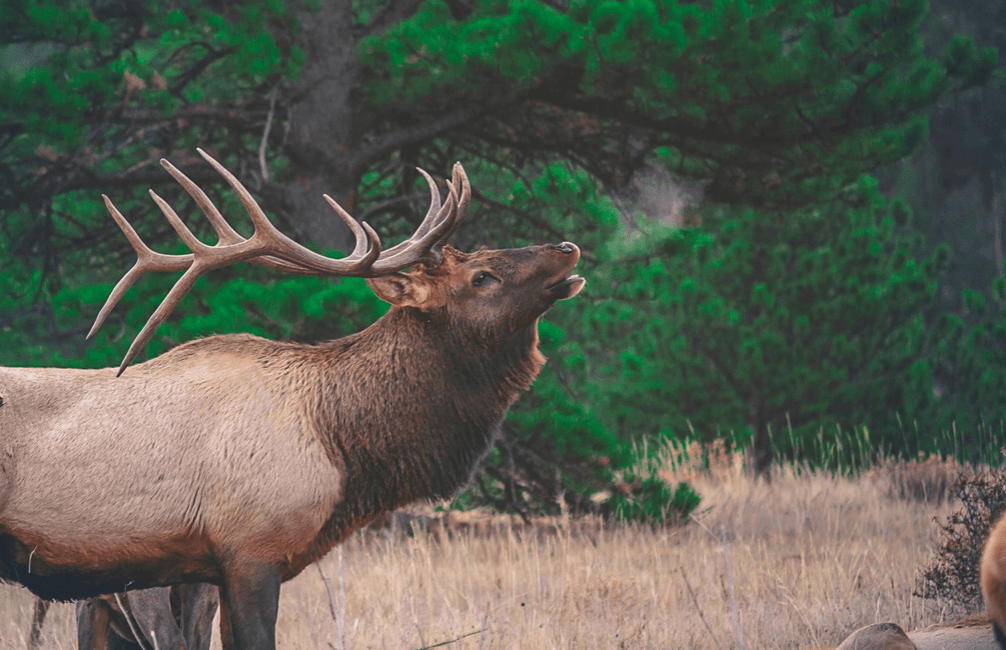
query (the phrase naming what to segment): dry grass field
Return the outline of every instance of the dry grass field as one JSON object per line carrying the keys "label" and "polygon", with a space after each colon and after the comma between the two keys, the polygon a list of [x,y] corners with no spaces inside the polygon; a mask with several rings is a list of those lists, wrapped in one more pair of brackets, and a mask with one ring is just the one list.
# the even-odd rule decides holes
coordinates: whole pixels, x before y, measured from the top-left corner
{"label": "dry grass field", "polygon": [[[566,522],[558,533],[525,534],[513,533],[402,537],[371,533],[357,535],[343,547],[345,629],[340,636],[322,573],[314,566],[282,588],[277,645],[286,650],[393,648],[443,647],[452,649],[687,648],[806,648],[835,646],[853,629],[873,622],[894,621],[909,630],[959,615],[911,595],[922,565],[932,556],[937,530],[932,518],[945,515],[952,506],[902,497],[897,472],[878,470],[854,480],[780,467],[770,485],[753,483],[729,456],[709,473],[686,472],[704,501],[692,522],[680,527],[656,530],[626,526],[605,528],[583,520]],[[23,649],[30,619],[32,597],[20,587],[0,586],[0,650]],[[45,630],[44,647],[65,650],[76,647],[72,605],[54,606]],[[321,564],[339,601],[339,559],[334,551]]]}

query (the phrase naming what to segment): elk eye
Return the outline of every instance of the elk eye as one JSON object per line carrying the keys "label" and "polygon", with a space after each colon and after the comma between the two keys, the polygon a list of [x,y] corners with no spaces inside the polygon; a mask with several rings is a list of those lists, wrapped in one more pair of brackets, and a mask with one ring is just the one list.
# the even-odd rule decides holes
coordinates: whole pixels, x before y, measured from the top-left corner
{"label": "elk eye", "polygon": [[476,287],[483,286],[486,282],[490,280],[495,279],[492,275],[488,273],[483,271],[476,274],[472,281],[472,285]]}

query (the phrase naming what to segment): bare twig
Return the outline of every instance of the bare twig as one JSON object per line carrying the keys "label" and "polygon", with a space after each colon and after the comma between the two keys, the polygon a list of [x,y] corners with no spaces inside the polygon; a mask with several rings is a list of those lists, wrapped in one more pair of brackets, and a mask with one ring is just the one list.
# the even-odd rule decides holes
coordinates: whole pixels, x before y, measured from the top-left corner
{"label": "bare twig", "polygon": [[337,644],[329,643],[332,650],[345,650],[345,599],[342,550],[341,544],[337,549],[339,590],[340,601],[338,605],[332,583],[319,562],[315,563],[328,591],[331,612],[336,625]]}
{"label": "bare twig", "polygon": [[458,641],[467,637],[486,632],[488,628],[482,628],[482,629],[470,632],[449,640],[427,646],[422,646],[416,650],[429,650],[433,648],[441,647]]}
{"label": "bare twig", "polygon": [[421,0],[399,0],[384,4],[381,9],[375,11],[370,23],[360,28],[358,36],[374,33],[380,33],[384,31],[390,26],[396,24],[413,15],[421,4]]}
{"label": "bare twig", "polygon": [[346,601],[345,590],[344,567],[342,546],[337,547],[338,571],[338,581],[340,605],[340,615],[338,621],[337,632],[342,649],[345,650],[346,645],[345,640]]}
{"label": "bare twig", "polygon": [[119,593],[115,593],[114,596],[115,600],[125,619],[129,628],[141,650],[148,650],[146,646],[143,642],[143,637],[134,625],[132,613],[124,604]]}
{"label": "bare twig", "polygon": [[683,566],[679,567],[684,579],[687,590],[704,626],[712,637],[717,648],[721,647],[719,640],[711,628],[705,617],[703,612],[700,607],[695,594],[691,586]]}
{"label": "bare twig", "polygon": [[319,562],[316,562],[316,566],[326,586],[328,592],[331,612],[334,620],[337,620],[337,614],[338,610],[332,585],[331,580],[324,571]]}
{"label": "bare twig", "polygon": [[545,220],[530,212],[516,208],[508,204],[497,201],[474,189],[473,194],[479,202],[499,209],[508,211],[530,222],[538,228],[557,238],[563,238],[562,233],[550,225]]}
{"label": "bare twig", "polygon": [[357,161],[370,161],[375,160],[395,149],[427,139],[480,117],[490,110],[503,108],[505,104],[498,106],[477,106],[467,105],[453,112],[420,124],[408,126],[376,137],[364,145],[356,157]]}
{"label": "bare twig", "polygon": [[721,538],[726,564],[731,606],[732,620],[738,645],[741,650],[746,650],[746,646],[744,642],[742,633],[739,622],[739,617],[737,608],[731,564],[727,544],[725,531],[721,530]]}
{"label": "bare twig", "polygon": [[265,157],[265,153],[274,115],[276,98],[277,92],[277,88],[274,87],[270,95],[270,104],[269,111],[260,144],[258,153],[261,173],[263,181],[269,181],[269,174],[266,163]]}

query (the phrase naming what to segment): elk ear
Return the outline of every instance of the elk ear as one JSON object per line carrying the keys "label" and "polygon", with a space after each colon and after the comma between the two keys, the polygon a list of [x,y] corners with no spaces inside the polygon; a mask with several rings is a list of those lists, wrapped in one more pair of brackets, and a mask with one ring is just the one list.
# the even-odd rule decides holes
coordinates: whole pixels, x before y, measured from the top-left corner
{"label": "elk ear", "polygon": [[411,276],[399,273],[366,279],[367,283],[380,299],[393,305],[407,307],[413,307],[425,310],[430,308],[430,292],[428,286]]}

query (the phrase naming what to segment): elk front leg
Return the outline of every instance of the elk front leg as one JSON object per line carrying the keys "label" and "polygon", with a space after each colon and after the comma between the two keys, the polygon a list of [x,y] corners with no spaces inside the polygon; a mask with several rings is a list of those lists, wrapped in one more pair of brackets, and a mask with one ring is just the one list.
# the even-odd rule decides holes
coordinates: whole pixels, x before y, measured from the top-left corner
{"label": "elk front leg", "polygon": [[237,562],[224,571],[224,583],[220,591],[221,613],[221,634],[224,650],[275,650],[275,630],[281,581],[279,569],[273,566]]}
{"label": "elk front leg", "polygon": [[[217,610],[219,600],[217,587],[211,584],[200,583],[178,585],[172,588],[177,595],[180,602],[181,627],[187,650],[209,650],[211,642],[212,630],[212,622]],[[233,645],[233,639],[229,642]]]}

